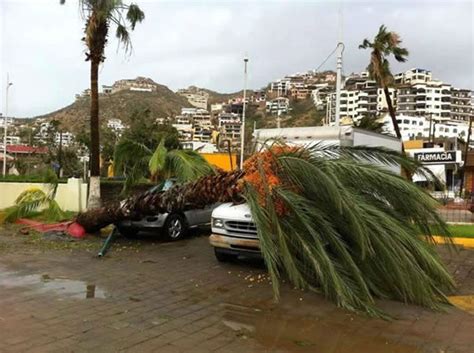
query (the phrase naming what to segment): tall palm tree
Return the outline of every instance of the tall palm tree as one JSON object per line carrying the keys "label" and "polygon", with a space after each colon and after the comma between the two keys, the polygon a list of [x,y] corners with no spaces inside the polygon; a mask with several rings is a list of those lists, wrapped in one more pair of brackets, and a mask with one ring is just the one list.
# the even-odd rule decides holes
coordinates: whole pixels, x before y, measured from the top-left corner
{"label": "tall palm tree", "polygon": [[413,172],[429,174],[419,163],[397,152],[381,148],[351,147],[318,144],[299,148],[282,145],[276,145],[249,158],[241,170],[226,172],[220,171],[189,183],[175,186],[162,193],[136,195],[113,205],[79,214],[76,221],[90,232],[117,221],[160,212],[180,211],[187,207],[198,208],[217,202],[247,202],[257,227],[261,250],[271,277],[274,291],[277,297],[279,280],[283,275],[296,287],[320,292],[340,306],[350,310],[363,311],[376,316],[386,315],[375,305],[375,298],[389,298],[437,309],[448,302],[445,294],[453,289],[453,281],[434,249],[431,234],[449,235],[445,224],[436,212],[437,202],[421,189],[380,165],[399,165]]}
{"label": "tall palm tree", "polygon": [[152,181],[165,180],[170,178],[174,178],[181,183],[195,180],[203,176],[214,172],[213,167],[198,153],[192,150],[172,149],[170,150],[165,147],[165,138],[164,136],[154,151],[142,143],[128,139],[121,140],[116,146],[114,154],[114,169],[116,173],[123,174],[126,178],[124,188],[124,192],[126,192],[141,179],[149,176]]}
{"label": "tall palm tree", "polygon": [[376,81],[379,87],[383,88],[389,112],[396,135],[398,139],[402,138],[398,124],[396,120],[395,110],[390,96],[389,87],[393,82],[393,76],[390,69],[390,64],[388,60],[389,56],[393,55],[396,61],[401,62],[405,62],[409,53],[407,49],[399,46],[402,42],[402,41],[397,33],[388,31],[385,25],[381,25],[377,34],[372,42],[365,38],[359,49],[364,49],[371,48],[371,53],[370,62],[367,69],[371,78]]}
{"label": "tall palm tree", "polygon": [[[131,49],[130,31],[135,29],[136,24],[143,21],[145,16],[143,12],[137,5],[133,4],[128,5],[123,3],[122,0],[79,0],[80,10],[86,21],[83,40],[87,48],[86,57],[86,61],[90,61],[90,95],[91,99],[90,118],[91,150],[89,196],[88,205],[92,208],[100,205],[100,166],[99,105],[98,82],[98,72],[99,66],[105,59],[104,53],[111,24],[117,27],[115,33],[120,43],[124,45],[126,52]],[[66,0],[60,0],[60,4],[64,4]],[[126,10],[126,16],[122,15]]]}

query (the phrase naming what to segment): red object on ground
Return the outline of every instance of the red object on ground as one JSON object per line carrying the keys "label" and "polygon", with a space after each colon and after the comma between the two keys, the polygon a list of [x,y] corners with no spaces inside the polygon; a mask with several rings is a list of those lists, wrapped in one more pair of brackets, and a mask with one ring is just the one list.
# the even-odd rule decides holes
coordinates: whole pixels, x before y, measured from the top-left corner
{"label": "red object on ground", "polygon": [[82,238],[84,237],[86,233],[84,228],[78,223],[76,222],[72,222],[74,223],[70,223],[67,229],[68,234],[75,238]]}
{"label": "red object on ground", "polygon": [[30,228],[43,233],[50,231],[62,231],[66,232],[70,235],[75,238],[82,238],[86,235],[84,228],[80,225],[78,223],[69,221],[67,222],[63,222],[51,224],[48,224],[41,222],[22,218],[17,220],[16,223],[23,224]]}

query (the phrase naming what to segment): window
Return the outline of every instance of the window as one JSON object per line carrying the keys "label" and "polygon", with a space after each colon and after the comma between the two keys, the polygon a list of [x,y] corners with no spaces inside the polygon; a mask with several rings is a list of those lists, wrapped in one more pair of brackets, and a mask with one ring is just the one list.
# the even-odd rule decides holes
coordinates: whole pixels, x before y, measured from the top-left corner
{"label": "window", "polygon": [[405,119],[403,121],[404,124],[409,124],[409,120]]}
{"label": "window", "polygon": [[423,122],[421,120],[419,123],[419,126],[422,126],[423,124]]}

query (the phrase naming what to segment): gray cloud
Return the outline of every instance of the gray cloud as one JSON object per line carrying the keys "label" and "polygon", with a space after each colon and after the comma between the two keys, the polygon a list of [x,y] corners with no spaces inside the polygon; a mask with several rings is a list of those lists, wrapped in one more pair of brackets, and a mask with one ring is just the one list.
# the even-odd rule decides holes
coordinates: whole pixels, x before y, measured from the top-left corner
{"label": "gray cloud", "polygon": [[[136,0],[146,13],[145,22],[137,27],[132,36],[134,47],[132,55],[128,57],[121,50],[117,51],[117,41],[112,37],[106,52],[107,60],[101,69],[100,84],[110,84],[121,78],[132,78],[139,75],[147,76],[175,90],[192,84],[220,91],[236,91],[242,87],[242,57],[246,51],[250,57],[249,86],[257,88],[285,74],[316,68],[336,45],[339,1],[150,1]],[[7,71],[14,82],[10,98],[10,112],[17,116],[32,116],[46,113],[73,102],[75,94],[88,87],[89,66],[84,60],[84,48],[81,42],[83,21],[79,15],[77,1],[69,0],[65,6],[60,6],[56,0],[0,0],[0,24],[2,89]],[[473,6],[471,1],[379,1],[343,1],[345,54],[344,73],[364,70],[370,54],[357,48],[364,37],[372,37],[382,23],[399,32],[410,51],[408,63],[392,65],[394,71],[417,67],[431,69],[436,77],[460,87],[473,88]],[[333,69],[336,61],[332,57],[322,69]],[[5,94],[2,90],[2,107]]]}

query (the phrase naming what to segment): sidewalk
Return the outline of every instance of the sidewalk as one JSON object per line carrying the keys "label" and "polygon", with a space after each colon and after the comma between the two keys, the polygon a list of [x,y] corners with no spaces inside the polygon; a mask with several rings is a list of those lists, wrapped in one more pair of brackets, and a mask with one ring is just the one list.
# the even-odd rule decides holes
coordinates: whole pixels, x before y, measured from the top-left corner
{"label": "sidewalk", "polygon": [[103,260],[94,257],[101,243],[94,240],[85,247],[72,250],[51,249],[23,243],[17,236],[12,243],[7,231],[0,229],[0,352],[218,352],[290,352],[351,353],[474,352],[474,317],[472,300],[474,293],[474,250],[462,249],[450,257],[444,246],[439,249],[460,286],[453,300],[462,308],[451,307],[444,313],[437,313],[414,306],[388,301],[381,302],[380,306],[399,319],[391,322],[359,316],[337,308],[317,294],[297,291],[284,284],[280,304],[273,303],[271,285],[260,262],[221,264],[215,260],[206,236],[194,237],[177,243],[166,243],[144,240],[133,243],[120,241]]}

